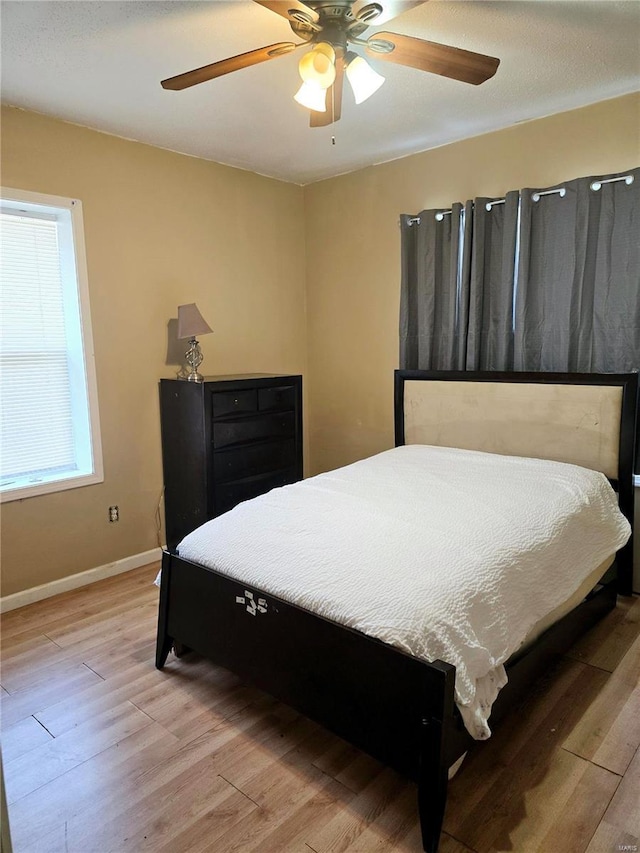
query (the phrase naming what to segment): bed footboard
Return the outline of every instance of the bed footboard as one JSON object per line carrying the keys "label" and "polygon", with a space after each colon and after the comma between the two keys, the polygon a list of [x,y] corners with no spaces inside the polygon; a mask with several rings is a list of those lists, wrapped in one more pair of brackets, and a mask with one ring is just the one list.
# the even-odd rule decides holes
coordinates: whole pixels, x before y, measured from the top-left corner
{"label": "bed footboard", "polygon": [[429,853],[437,850],[446,800],[448,767],[464,750],[453,735],[459,726],[454,716],[454,666],[437,661],[430,665],[361,633],[339,625],[209,569],[164,552],[163,559],[156,658],[156,666],[162,669],[173,643],[179,643],[225,667],[314,720],[387,765],[418,782],[418,801],[424,846]]}

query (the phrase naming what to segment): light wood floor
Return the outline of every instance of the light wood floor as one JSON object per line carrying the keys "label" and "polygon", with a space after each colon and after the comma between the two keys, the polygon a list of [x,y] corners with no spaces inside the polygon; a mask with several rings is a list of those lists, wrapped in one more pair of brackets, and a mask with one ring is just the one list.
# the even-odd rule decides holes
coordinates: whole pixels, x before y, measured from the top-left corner
{"label": "light wood floor", "polygon": [[[151,584],[158,566],[150,566],[5,614],[2,625],[2,744],[14,853],[177,853],[258,851],[262,853],[421,853],[413,785],[274,700],[242,684],[235,676],[193,655],[171,660],[161,673],[153,665],[158,590]],[[572,650],[491,740],[474,748],[450,788],[441,853],[504,851],[556,853],[609,853],[640,848],[640,599],[626,600]]]}

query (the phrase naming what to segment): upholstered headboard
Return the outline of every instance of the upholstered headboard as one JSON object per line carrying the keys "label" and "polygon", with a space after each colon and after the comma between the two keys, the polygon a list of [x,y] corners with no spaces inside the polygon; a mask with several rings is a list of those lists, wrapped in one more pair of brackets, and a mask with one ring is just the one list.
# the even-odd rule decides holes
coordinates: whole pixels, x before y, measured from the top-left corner
{"label": "upholstered headboard", "polygon": [[[621,509],[633,525],[633,471],[638,374],[581,374],[418,371],[398,370],[395,375],[395,444],[423,444],[455,447],[511,455],[526,456],[573,463],[605,473],[618,492]],[[622,592],[631,593],[632,544],[621,551],[618,559]]]}

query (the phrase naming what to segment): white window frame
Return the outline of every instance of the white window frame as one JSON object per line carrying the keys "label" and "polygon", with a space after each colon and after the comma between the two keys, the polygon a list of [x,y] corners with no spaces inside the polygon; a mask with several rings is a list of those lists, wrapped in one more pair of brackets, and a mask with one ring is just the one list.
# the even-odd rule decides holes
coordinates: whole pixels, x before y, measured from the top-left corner
{"label": "white window frame", "polygon": [[[67,281],[65,303],[76,303],[71,310],[79,314],[79,345],[82,350],[85,379],[84,388],[80,387],[78,396],[81,404],[86,400],[89,433],[86,444],[90,451],[90,459],[85,458],[84,473],[72,473],[56,474],[26,485],[19,481],[15,486],[11,484],[0,487],[0,502],[8,502],[104,482],[104,476],[98,399],[85,246],[82,204],[80,200],[32,192],[13,188],[0,187],[1,202],[18,211],[41,214],[58,214],[60,210],[69,211],[70,239],[65,240],[66,247],[61,249],[61,266],[66,268]],[[73,294],[73,287],[68,281],[75,277],[77,294]],[[69,332],[67,341],[75,333]]]}

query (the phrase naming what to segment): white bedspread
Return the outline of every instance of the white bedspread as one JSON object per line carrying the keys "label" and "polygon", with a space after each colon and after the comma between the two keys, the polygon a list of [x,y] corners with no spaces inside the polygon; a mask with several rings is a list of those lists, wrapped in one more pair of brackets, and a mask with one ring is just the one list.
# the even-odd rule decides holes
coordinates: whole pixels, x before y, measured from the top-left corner
{"label": "white bedspread", "polygon": [[400,447],[337,470],[271,492],[240,505],[189,534],[178,547],[180,555],[374,637],[428,661],[440,659],[456,666],[456,700],[468,730],[477,740],[489,737],[488,719],[493,701],[506,680],[503,664],[541,618],[566,600],[592,570],[627,541],[631,529],[618,507],[615,495],[604,475],[568,464],[453,449],[413,445]]}

